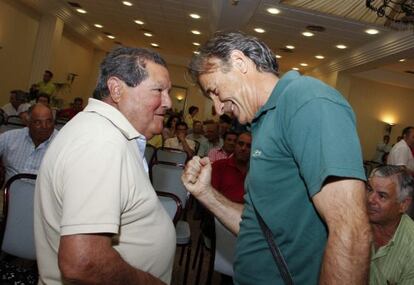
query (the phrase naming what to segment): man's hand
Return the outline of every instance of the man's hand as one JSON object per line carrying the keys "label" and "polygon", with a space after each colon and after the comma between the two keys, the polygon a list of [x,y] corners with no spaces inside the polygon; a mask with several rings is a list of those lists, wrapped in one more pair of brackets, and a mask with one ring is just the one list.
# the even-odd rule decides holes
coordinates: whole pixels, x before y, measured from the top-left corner
{"label": "man's hand", "polygon": [[187,163],[184,171],[182,177],[183,184],[190,193],[197,198],[198,198],[209,191],[211,191],[211,172],[212,170],[210,161],[208,157],[201,158],[197,156],[195,156]]}
{"label": "man's hand", "polygon": [[186,134],[181,132],[180,131],[177,135],[178,140],[182,143],[186,141]]}

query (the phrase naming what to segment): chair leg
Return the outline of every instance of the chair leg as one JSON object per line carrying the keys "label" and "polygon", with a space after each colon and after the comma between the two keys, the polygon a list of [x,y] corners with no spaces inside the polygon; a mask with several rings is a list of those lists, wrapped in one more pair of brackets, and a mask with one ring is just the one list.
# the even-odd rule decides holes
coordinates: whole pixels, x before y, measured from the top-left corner
{"label": "chair leg", "polygon": [[199,284],[201,273],[202,265],[204,257],[204,246],[201,247],[200,257],[198,263],[196,276],[195,283],[193,284],[197,285]]}
{"label": "chair leg", "polygon": [[182,264],[184,255],[185,249],[186,246],[182,245],[179,247],[181,247],[181,251],[180,256],[179,263],[180,267]]}
{"label": "chair leg", "polygon": [[197,265],[197,261],[201,246],[202,246],[202,234],[200,233],[197,243],[195,254],[192,265],[192,270],[196,269],[195,268],[196,263]]}
{"label": "chair leg", "polygon": [[191,253],[191,239],[190,242],[186,247],[187,247],[187,254],[185,267],[184,276],[183,285],[187,285],[187,282],[189,270],[190,265]]}

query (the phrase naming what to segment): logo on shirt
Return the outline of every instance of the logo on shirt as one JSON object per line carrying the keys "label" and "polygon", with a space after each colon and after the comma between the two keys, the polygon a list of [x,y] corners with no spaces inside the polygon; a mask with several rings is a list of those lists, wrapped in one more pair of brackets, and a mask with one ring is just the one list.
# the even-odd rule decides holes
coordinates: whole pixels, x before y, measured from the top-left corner
{"label": "logo on shirt", "polygon": [[262,151],[257,149],[252,152],[252,157],[260,157],[262,155]]}

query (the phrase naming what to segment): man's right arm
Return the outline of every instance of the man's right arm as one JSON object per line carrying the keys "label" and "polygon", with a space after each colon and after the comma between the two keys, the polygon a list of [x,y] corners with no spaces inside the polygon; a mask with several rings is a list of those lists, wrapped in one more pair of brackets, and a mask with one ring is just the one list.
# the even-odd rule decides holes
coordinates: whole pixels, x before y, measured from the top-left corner
{"label": "man's right arm", "polygon": [[239,231],[239,224],[241,220],[241,216],[243,209],[243,204],[235,203],[225,197],[211,186],[211,172],[212,172],[210,160],[206,157],[201,159],[197,156],[187,163],[182,179],[184,185],[191,194],[198,200],[222,222],[224,226],[237,235]]}
{"label": "man's right arm", "polygon": [[86,234],[82,235],[69,235],[61,237],[58,255],[58,264],[64,280],[74,284],[140,284],[159,285],[166,284],[161,281],[147,272],[145,272],[133,267],[125,262],[116,250],[112,248],[111,239],[111,235],[99,234]]}

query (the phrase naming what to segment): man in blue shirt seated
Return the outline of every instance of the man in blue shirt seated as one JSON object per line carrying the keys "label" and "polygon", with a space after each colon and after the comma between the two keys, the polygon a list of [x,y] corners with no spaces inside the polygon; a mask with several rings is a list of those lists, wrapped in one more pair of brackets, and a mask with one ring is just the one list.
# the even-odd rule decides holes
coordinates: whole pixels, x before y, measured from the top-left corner
{"label": "man in blue shirt seated", "polygon": [[36,104],[29,108],[28,114],[29,116],[28,127],[8,131],[0,135],[0,156],[4,168],[6,181],[15,174],[22,173],[30,173],[37,174],[42,159],[51,140],[53,139],[57,132],[54,128],[54,123],[52,111],[49,107],[42,104]]}

